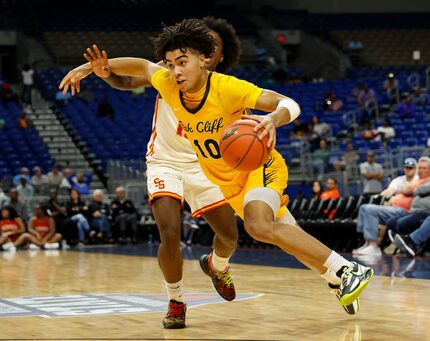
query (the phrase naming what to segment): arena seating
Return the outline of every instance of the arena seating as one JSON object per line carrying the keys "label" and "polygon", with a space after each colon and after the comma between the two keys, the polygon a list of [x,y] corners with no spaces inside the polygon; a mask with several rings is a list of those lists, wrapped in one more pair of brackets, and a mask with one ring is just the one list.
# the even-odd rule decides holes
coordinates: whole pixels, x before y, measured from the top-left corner
{"label": "arena seating", "polygon": [[19,169],[24,166],[30,169],[37,165],[40,166],[45,173],[49,171],[53,165],[53,161],[46,146],[43,142],[37,131],[33,128],[22,129],[18,124],[18,118],[22,111],[19,105],[15,102],[3,103],[0,100],[0,118],[4,119],[5,125],[0,130],[0,179],[6,176],[10,176],[19,173]]}

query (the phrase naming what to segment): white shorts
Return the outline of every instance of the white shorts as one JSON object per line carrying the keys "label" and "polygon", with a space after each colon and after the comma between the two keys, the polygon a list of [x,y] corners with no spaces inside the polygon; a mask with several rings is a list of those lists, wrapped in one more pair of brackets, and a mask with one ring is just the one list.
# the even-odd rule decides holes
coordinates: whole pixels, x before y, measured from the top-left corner
{"label": "white shorts", "polygon": [[170,197],[176,199],[182,203],[184,198],[190,206],[193,217],[198,217],[206,212],[211,211],[217,208],[228,204],[218,186],[207,179],[200,166],[199,163],[191,163],[185,164],[162,162],[147,162],[147,181],[149,200],[150,204],[155,198],[164,197]]}

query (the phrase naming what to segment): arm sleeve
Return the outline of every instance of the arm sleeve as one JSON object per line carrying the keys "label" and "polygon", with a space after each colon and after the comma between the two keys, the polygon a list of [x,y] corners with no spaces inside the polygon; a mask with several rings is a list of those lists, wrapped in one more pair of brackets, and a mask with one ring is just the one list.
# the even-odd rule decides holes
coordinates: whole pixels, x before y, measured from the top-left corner
{"label": "arm sleeve", "polygon": [[221,75],[219,89],[220,100],[224,108],[228,112],[235,113],[244,109],[242,108],[249,108],[254,109],[257,101],[263,90],[255,85],[249,82],[242,80],[240,80],[232,76]]}
{"label": "arm sleeve", "polygon": [[422,197],[429,196],[430,194],[430,181],[427,181],[426,183],[420,186],[414,191],[414,195],[418,195]]}

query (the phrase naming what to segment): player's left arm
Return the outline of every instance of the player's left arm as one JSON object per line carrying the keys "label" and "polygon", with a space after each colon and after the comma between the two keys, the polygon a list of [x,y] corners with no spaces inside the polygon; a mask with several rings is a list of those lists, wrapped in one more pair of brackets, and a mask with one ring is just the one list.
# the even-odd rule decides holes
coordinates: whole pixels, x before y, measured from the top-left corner
{"label": "player's left arm", "polygon": [[268,148],[273,148],[276,143],[276,128],[294,121],[300,114],[300,106],[292,99],[270,90],[263,89],[263,90],[256,102],[255,109],[271,113],[270,114],[264,115],[243,115],[242,117],[258,121],[259,123],[254,129],[255,132],[262,130],[259,135],[259,139],[263,138],[267,135],[269,135]]}

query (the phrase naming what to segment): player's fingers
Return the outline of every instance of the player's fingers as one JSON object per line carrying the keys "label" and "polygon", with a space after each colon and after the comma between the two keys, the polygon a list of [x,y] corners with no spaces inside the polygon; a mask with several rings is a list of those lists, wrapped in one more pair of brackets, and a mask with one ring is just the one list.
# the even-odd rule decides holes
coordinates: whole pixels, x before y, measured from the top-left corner
{"label": "player's fingers", "polygon": [[66,94],[69,88],[69,83],[66,83],[63,90],[63,94]]}
{"label": "player's fingers", "polygon": [[62,80],[60,84],[59,89],[61,89],[68,81],[69,83],[70,76],[71,78],[71,72],[68,72],[68,73]]}
{"label": "player's fingers", "polygon": [[106,61],[107,63],[108,58],[107,54],[105,50],[102,51],[102,56],[105,62]]}
{"label": "player's fingers", "polygon": [[79,79],[76,83],[76,90],[78,94],[80,91],[80,81]]}
{"label": "player's fingers", "polygon": [[95,52],[97,58],[100,59],[102,58],[101,53],[98,47],[96,47],[98,46],[94,44],[93,47],[94,52]]}
{"label": "player's fingers", "polygon": [[86,60],[91,63],[92,63],[93,59],[86,53],[83,54],[83,55]]}
{"label": "player's fingers", "polygon": [[96,55],[95,54],[92,50],[91,48],[87,48],[87,52],[91,57],[92,59],[96,59]]}

